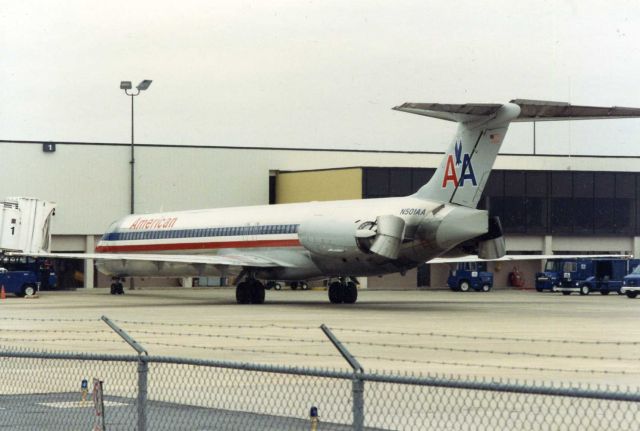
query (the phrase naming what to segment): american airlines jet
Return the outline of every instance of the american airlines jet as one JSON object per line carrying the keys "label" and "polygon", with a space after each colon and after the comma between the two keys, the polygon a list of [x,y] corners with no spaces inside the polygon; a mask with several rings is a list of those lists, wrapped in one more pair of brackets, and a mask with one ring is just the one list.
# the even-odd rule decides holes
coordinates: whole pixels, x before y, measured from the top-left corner
{"label": "american airlines jet", "polygon": [[640,117],[640,109],[633,108],[576,106],[565,103],[524,100],[513,100],[504,104],[463,104],[407,103],[392,109],[457,122],[458,128],[440,165],[431,179],[414,194],[406,197],[212,209],[126,216],[112,224],[99,242],[94,253],[83,254],[41,253],[35,255],[56,258],[96,258],[98,270],[116,279],[114,286],[121,289],[121,278],[135,276],[237,276],[236,298],[238,303],[262,304],[265,299],[265,280],[295,281],[330,278],[328,294],[331,303],[354,303],[357,299],[357,277],[404,272],[426,261],[437,262],[472,254],[484,259],[497,259],[506,253],[499,220],[489,218],[487,211],[476,209],[510,122]]}

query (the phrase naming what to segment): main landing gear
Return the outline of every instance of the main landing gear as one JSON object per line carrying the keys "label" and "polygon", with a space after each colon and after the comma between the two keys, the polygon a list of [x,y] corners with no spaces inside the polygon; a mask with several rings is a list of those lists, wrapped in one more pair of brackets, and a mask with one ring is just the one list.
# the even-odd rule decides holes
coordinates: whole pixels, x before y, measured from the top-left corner
{"label": "main landing gear", "polygon": [[340,280],[331,282],[329,285],[328,294],[330,302],[336,304],[344,303],[347,304],[352,304],[356,302],[358,297],[357,282],[356,278],[341,278]]}
{"label": "main landing gear", "polygon": [[122,282],[124,280],[119,278],[114,278],[112,283],[110,287],[110,294],[115,295],[122,295],[124,294],[124,290]]}
{"label": "main landing gear", "polygon": [[247,278],[247,279],[239,283],[236,288],[236,301],[240,304],[263,304],[265,300],[265,286],[259,281],[253,278]]}

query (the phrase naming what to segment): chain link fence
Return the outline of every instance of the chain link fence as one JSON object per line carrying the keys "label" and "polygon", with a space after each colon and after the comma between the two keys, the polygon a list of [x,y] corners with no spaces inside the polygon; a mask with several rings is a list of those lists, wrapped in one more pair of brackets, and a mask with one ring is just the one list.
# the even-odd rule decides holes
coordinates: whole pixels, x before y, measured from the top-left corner
{"label": "chain link fence", "polygon": [[[0,428],[29,430],[90,429],[125,430],[248,430],[344,430],[351,429],[384,430],[487,430],[504,429],[535,430],[545,429],[564,430],[637,430],[640,422],[640,393],[633,391],[588,385],[560,386],[525,384],[513,381],[490,381],[420,376],[288,367],[143,355],[103,355],[6,350],[0,353]],[[311,407],[317,407],[318,422],[314,424],[310,417]],[[102,382],[102,397],[93,386],[94,378]],[[82,380],[88,380],[88,393],[83,397]]]}
{"label": "chain link fence", "polygon": [[[547,373],[580,371],[580,375],[609,377],[608,381],[636,382],[638,371],[634,366],[639,342],[632,340],[595,340],[535,339],[501,336],[334,328],[342,334],[339,340],[324,324],[320,327],[327,338],[317,338],[318,327],[295,327],[297,338],[279,333],[279,325],[218,325],[122,321],[143,342],[138,342],[109,318],[52,320],[0,317],[5,324],[0,350],[0,429],[187,430],[484,430],[507,429],[530,430],[637,430],[640,423],[640,395],[639,390],[589,382],[544,384],[512,377],[514,372],[536,370]],[[357,360],[371,362],[378,360],[425,364],[451,369],[475,361],[479,370],[499,370],[500,379],[457,374],[366,372]],[[211,360],[148,354],[146,345],[206,349],[217,356],[231,351],[251,358],[251,362],[240,362],[236,359]],[[309,359],[339,358],[336,349],[352,370],[266,364],[270,355],[286,353],[296,356],[296,364]],[[116,343],[128,343],[138,355],[62,353],[47,345],[87,346],[88,339],[109,350]],[[43,350],[29,352],[13,346],[38,343]],[[515,356],[525,359],[516,363],[491,361]],[[547,364],[543,361],[565,359],[566,365]],[[343,343],[359,351],[355,358]],[[219,340],[232,341],[224,347]],[[438,358],[443,352],[453,356]]]}

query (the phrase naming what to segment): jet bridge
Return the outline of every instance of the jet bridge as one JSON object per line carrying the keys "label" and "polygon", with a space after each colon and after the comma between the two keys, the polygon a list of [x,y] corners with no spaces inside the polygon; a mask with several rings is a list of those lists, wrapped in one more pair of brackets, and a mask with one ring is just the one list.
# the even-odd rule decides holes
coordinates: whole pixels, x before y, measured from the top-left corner
{"label": "jet bridge", "polygon": [[6,252],[37,253],[50,251],[51,242],[50,221],[56,207],[55,203],[34,198],[16,197],[9,197],[0,202],[0,254]]}

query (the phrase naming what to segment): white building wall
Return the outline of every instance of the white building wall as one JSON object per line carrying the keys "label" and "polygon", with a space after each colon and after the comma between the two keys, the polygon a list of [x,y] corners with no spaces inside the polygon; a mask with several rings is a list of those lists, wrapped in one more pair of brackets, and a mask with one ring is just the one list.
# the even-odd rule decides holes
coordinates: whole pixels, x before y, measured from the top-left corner
{"label": "white building wall", "polygon": [[[440,161],[442,154],[338,151],[290,150],[243,148],[175,147],[136,146],[136,212],[150,212],[199,208],[264,204],[268,202],[268,176],[270,170],[305,170],[360,166],[405,167],[436,167]],[[110,222],[129,212],[129,164],[130,150],[129,146],[58,144],[55,153],[44,153],[40,144],[0,142],[0,196],[31,196],[54,201],[58,204],[53,229],[54,235],[82,235],[102,233]],[[571,170],[640,171],[640,165],[635,158],[562,157],[514,155],[498,156],[495,167],[499,169],[556,170]]]}
{"label": "white building wall", "polygon": [[[136,146],[136,212],[151,212],[212,207],[255,205],[268,203],[269,171],[324,169],[359,166],[379,167],[436,167],[443,156],[437,153],[407,153],[278,149],[189,147],[164,147]],[[126,145],[84,145],[58,144],[55,153],[43,153],[41,144],[0,142],[0,197],[15,196],[31,196],[54,201],[58,204],[52,228],[54,236],[53,248],[58,251],[81,251],[93,242],[86,240],[87,235],[101,235],[112,221],[129,212],[129,166],[130,147]],[[568,157],[550,156],[500,155],[496,162],[496,169],[551,170],[586,170],[639,172],[640,168],[637,158]],[[512,235],[506,238],[508,250],[536,252],[561,251],[593,251],[595,238],[527,236]],[[639,252],[640,239],[631,237],[597,237],[597,251]],[[432,280],[441,283],[445,270],[433,269]],[[402,279],[402,284],[416,277],[412,274]]]}

